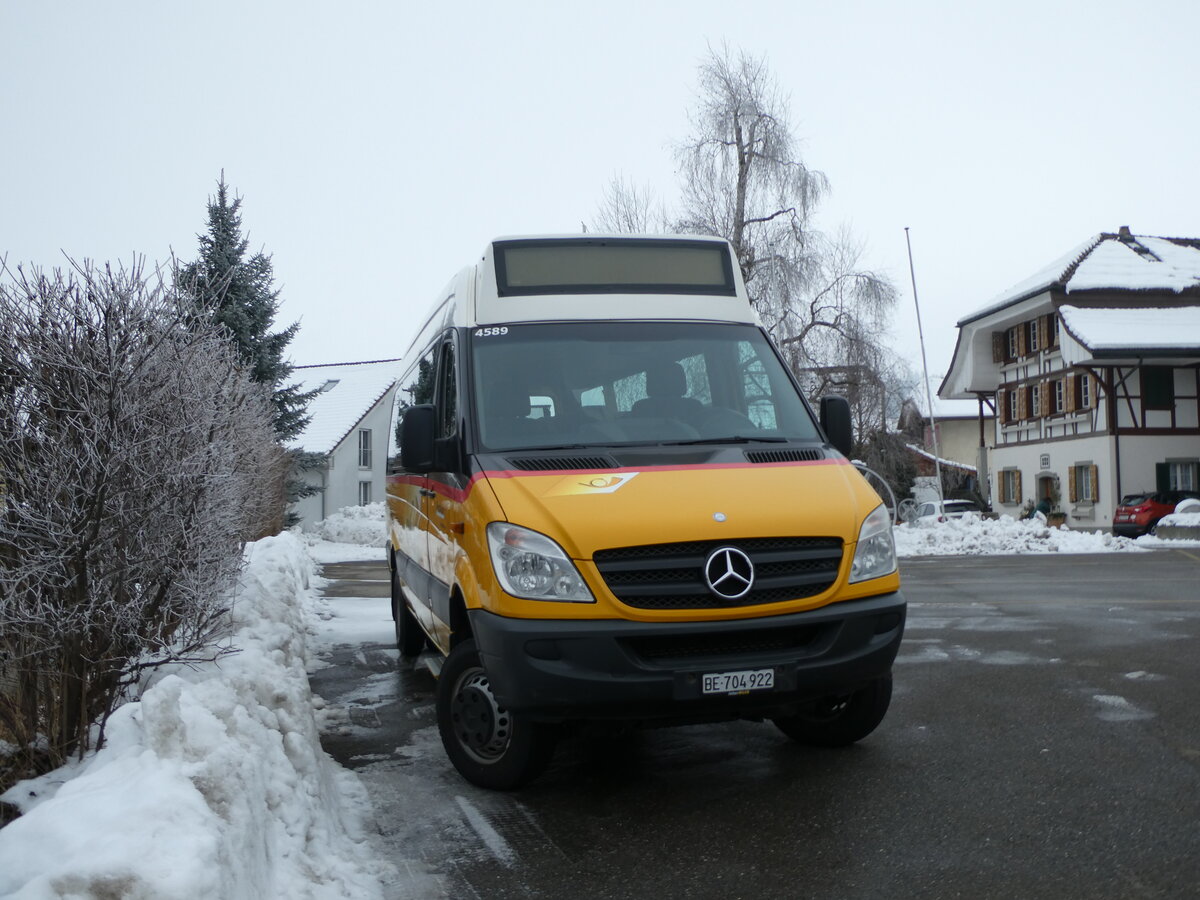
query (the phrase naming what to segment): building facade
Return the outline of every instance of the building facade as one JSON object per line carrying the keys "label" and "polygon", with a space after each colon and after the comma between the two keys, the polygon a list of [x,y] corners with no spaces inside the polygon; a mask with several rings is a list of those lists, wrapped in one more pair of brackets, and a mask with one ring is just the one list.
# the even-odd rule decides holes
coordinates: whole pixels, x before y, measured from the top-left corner
{"label": "building facade", "polygon": [[1136,236],[1123,229],[1119,233],[1098,235],[958,324],[959,334],[954,360],[938,394],[945,398],[977,398],[995,408],[994,448],[990,454],[989,496],[994,510],[1018,515],[1045,497],[1055,511],[1066,513],[1068,526],[1110,529],[1113,512],[1123,495],[1169,488],[1195,489],[1200,469],[1200,240]]}
{"label": "building facade", "polygon": [[302,389],[318,391],[309,407],[310,422],[296,440],[295,448],[311,455],[313,464],[302,475],[314,492],[294,503],[292,509],[304,528],[345,507],[381,502],[384,498],[392,399],[396,388],[399,360],[296,367],[293,373],[299,378]]}

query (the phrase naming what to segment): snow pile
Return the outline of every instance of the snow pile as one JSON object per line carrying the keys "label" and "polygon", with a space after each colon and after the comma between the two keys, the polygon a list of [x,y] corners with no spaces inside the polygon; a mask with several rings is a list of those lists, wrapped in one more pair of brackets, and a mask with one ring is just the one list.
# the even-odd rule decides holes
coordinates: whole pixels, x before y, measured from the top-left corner
{"label": "snow pile", "polygon": [[381,896],[383,865],[372,857],[362,829],[371,804],[357,777],[335,763],[321,750],[306,669],[304,605],[314,600],[308,581],[314,566],[295,534],[285,534],[251,544],[231,616],[232,644],[241,650],[214,663],[175,668],[114,714],[108,725],[106,747],[81,762],[12,788],[2,799],[20,806],[26,814],[0,831],[0,896],[27,898],[101,897],[144,898],[317,898]]}
{"label": "snow pile", "polygon": [[345,507],[313,525],[300,535],[308,545],[311,556],[320,563],[374,559],[382,558],[388,539],[385,506],[381,501],[370,505]]}
{"label": "snow pile", "polygon": [[1163,517],[1158,521],[1159,526],[1175,526],[1200,528],[1200,512],[1176,512]]}
{"label": "snow pile", "polygon": [[971,513],[960,518],[939,522],[900,525],[894,529],[897,551],[900,557],[940,555],[1005,555],[1035,553],[1090,553],[1143,550],[1143,540],[1136,541],[1105,532],[1077,531],[1062,527],[1048,527],[1043,516],[1037,515],[1030,519],[1016,520],[1009,516],[1001,516],[997,519],[984,519]]}

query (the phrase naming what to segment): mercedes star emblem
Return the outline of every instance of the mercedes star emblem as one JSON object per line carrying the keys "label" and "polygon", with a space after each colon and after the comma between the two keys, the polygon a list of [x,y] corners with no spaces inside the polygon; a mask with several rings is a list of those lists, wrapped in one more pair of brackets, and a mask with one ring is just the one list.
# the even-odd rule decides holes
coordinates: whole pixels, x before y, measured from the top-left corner
{"label": "mercedes star emblem", "polygon": [[754,567],[749,557],[742,551],[734,547],[720,547],[712,552],[705,562],[704,573],[706,582],[710,590],[719,597],[730,600],[737,600],[749,593],[754,581]]}

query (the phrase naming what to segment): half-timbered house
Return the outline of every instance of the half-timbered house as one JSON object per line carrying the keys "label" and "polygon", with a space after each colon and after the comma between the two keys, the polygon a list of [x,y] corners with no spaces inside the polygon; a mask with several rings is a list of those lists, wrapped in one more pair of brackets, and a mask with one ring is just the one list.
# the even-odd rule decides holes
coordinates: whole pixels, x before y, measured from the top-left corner
{"label": "half-timbered house", "polygon": [[958,323],[959,334],[952,365],[938,392],[942,398],[973,399],[995,411],[995,446],[990,455],[990,497],[994,510],[1015,514],[1045,497],[1074,527],[1109,528],[1122,495],[1168,488],[1197,489],[1200,473],[1200,239],[1139,236],[1122,227],[1118,233],[1099,234]]}

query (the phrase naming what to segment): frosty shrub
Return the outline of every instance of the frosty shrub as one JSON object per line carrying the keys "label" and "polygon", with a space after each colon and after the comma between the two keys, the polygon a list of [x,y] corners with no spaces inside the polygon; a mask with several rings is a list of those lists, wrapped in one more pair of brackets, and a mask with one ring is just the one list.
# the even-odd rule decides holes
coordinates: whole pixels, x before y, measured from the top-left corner
{"label": "frosty shrub", "polygon": [[280,514],[281,452],[273,439],[269,386],[251,385],[221,327],[200,321],[159,278],[146,278],[138,265],[128,270],[86,265],[51,274],[4,270],[0,279],[0,517],[0,737],[19,748],[15,776],[52,767],[100,740],[106,719],[144,670],[167,663],[213,657],[222,651],[222,614],[240,564],[241,541],[261,535]]}

